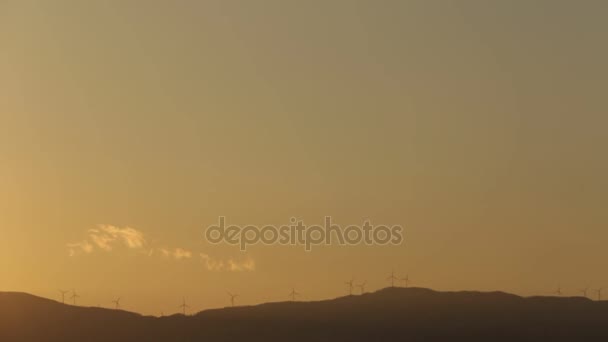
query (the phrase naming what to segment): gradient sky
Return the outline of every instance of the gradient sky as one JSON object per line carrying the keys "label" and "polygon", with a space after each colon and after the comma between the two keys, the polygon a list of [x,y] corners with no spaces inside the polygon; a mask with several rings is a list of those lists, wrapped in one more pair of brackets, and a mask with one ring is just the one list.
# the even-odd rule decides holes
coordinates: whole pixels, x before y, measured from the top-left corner
{"label": "gradient sky", "polygon": [[[352,276],[368,282],[370,291],[382,287],[391,268],[413,280],[415,285],[445,290],[503,290],[525,295],[546,294],[561,285],[570,295],[587,286],[608,286],[608,152],[608,62],[608,1],[568,1],[351,1],[77,1],[0,0],[0,290],[23,291],[58,299],[58,288],[77,288],[83,305],[112,306],[111,299],[122,295],[124,308],[152,314],[173,313],[185,295],[194,310],[229,305],[227,290],[241,294],[239,304],[284,300],[294,286],[305,300],[345,295],[344,281]],[[331,214],[337,223],[352,224],[369,217],[373,223],[400,224],[405,227],[405,243],[400,246],[321,247],[307,253],[300,247],[256,246],[241,254],[237,247],[206,244],[202,232],[222,214],[236,224],[282,224],[294,216],[316,224]],[[145,249],[116,244],[110,252],[100,248],[71,255],[67,244],[90,239],[88,231],[102,225],[144,233]],[[250,265],[238,271],[209,269],[199,253],[215,260]],[[157,251],[171,250],[169,258]]]}

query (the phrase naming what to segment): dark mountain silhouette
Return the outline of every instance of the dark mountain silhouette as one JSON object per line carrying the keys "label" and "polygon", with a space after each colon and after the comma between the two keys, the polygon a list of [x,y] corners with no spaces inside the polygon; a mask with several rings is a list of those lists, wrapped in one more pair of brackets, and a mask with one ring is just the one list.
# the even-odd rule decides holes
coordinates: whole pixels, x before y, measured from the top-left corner
{"label": "dark mountain silhouette", "polygon": [[608,341],[608,302],[598,302],[579,297],[533,297],[525,298],[501,292],[440,292],[419,288],[387,288],[374,293],[313,302],[292,302],[270,303],[254,306],[207,310],[192,316],[175,315],[161,318],[143,316],[128,312],[108,309],[76,307],[22,293],[0,293],[0,341],[75,341],[331,341],[577,341]]}

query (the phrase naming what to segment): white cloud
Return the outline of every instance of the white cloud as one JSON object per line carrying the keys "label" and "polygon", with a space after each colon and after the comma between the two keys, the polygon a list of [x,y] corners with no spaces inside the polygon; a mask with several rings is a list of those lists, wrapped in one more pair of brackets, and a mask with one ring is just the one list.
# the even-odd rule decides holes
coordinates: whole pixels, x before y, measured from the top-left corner
{"label": "white cloud", "polygon": [[[73,256],[84,253],[89,254],[96,250],[101,250],[107,252],[111,252],[121,245],[131,249],[138,249],[140,254],[144,254],[150,257],[157,255],[175,260],[183,260],[192,259],[194,253],[187,249],[178,247],[176,248],[161,248],[149,246],[142,231],[129,227],[120,228],[112,225],[98,225],[98,227],[88,231],[87,239],[79,242],[71,243],[67,244],[69,256]],[[203,252],[199,254],[207,270],[212,271],[241,272],[254,271],[256,266],[254,260],[248,256],[245,260],[228,259],[224,260],[211,257]]]}
{"label": "white cloud", "polygon": [[188,259],[192,258],[193,253],[190,251],[186,249],[180,248],[176,248],[172,250],[165,248],[159,248],[160,255],[166,258],[172,258],[176,260]]}
{"label": "white cloud", "polygon": [[93,251],[93,245],[91,244],[86,240],[83,241],[74,243],[69,243],[67,244],[69,257],[70,256],[74,256],[78,254],[83,252],[87,254],[94,252]]}
{"label": "white cloud", "polygon": [[104,234],[100,234],[100,232],[96,229],[91,229],[90,232],[89,236],[95,245],[105,251],[111,251],[112,249],[112,245],[111,245],[115,240],[115,238],[111,236]]}
{"label": "white cloud", "polygon": [[142,232],[130,227],[121,228],[110,225],[99,225],[99,230],[93,228],[90,232],[91,238],[99,240],[101,238],[102,244],[98,247],[103,248],[102,246],[115,241],[122,241],[128,248],[141,248],[145,245],[146,241]]}
{"label": "white cloud", "polygon": [[237,261],[233,259],[229,259],[226,261],[215,259],[204,253],[201,253],[200,256],[204,263],[208,271],[228,271],[232,272],[253,271],[255,270],[255,261],[251,258],[247,258],[241,261]]}
{"label": "white cloud", "polygon": [[201,253],[200,255],[204,262],[207,269],[207,270],[212,271],[220,271],[224,270],[224,265],[223,261],[219,260],[219,261],[212,258],[207,255],[208,254]]}
{"label": "white cloud", "polygon": [[192,252],[185,250],[181,248],[176,248],[173,254],[173,257],[178,260],[184,259],[188,259],[192,257]]}
{"label": "white cloud", "polygon": [[240,262],[230,259],[228,262],[230,270],[231,271],[254,271],[255,269],[255,262],[253,259],[249,258],[245,260]]}
{"label": "white cloud", "polygon": [[108,252],[112,251],[117,243],[121,243],[127,247],[133,249],[140,249],[146,245],[146,241],[142,232],[130,227],[121,228],[110,225],[100,225],[96,228],[88,230],[88,238],[85,240],[80,242],[68,244],[68,252],[70,256],[74,256],[79,252],[92,253],[95,247],[104,251]]}

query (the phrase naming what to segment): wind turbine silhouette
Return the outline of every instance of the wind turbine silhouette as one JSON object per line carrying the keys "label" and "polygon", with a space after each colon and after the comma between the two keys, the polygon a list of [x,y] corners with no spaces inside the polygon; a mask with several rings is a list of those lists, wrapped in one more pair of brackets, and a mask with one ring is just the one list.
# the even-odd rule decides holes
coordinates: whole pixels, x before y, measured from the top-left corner
{"label": "wind turbine silhouette", "polygon": [[388,279],[391,283],[391,287],[395,287],[394,284],[396,280],[398,280],[400,279],[395,276],[394,270],[393,269],[389,277],[387,277],[387,281]]}
{"label": "wind turbine silhouette", "polygon": [[602,294],[603,288],[600,288],[595,290],[598,295],[598,301],[601,301],[602,299]]}
{"label": "wind turbine silhouette", "polygon": [[120,307],[120,302],[121,298],[119,297],[115,300],[111,302],[115,304],[115,308],[117,311]]}
{"label": "wind turbine silhouette", "polygon": [[349,281],[345,282],[346,285],[348,285],[349,290],[349,294],[351,297],[353,293],[354,283],[354,277]]}
{"label": "wind turbine silhouette", "polygon": [[75,289],[72,290],[72,294],[71,298],[73,301],[73,305],[76,305],[77,301],[78,300],[76,299],[81,297],[77,294]]}
{"label": "wind turbine silhouette", "polygon": [[556,295],[560,296],[564,295],[563,294],[561,286],[558,285],[558,287],[556,291],[555,292]]}
{"label": "wind turbine silhouette", "polygon": [[583,294],[583,296],[587,298],[588,296],[589,286],[585,287],[587,288],[581,289],[578,291]]}
{"label": "wind turbine silhouette", "polygon": [[290,299],[291,297],[291,301],[295,301],[296,297],[300,295],[300,294],[296,292],[294,288],[292,288],[292,290],[290,294],[289,295]]}
{"label": "wind turbine silhouette", "polygon": [[227,292],[230,297],[231,302],[231,306],[234,307],[235,302],[235,298],[236,298],[240,295],[236,294],[233,294],[229,292]]}
{"label": "wind turbine silhouette", "polygon": [[60,294],[61,292],[62,298],[62,304],[65,304],[65,299],[66,293],[67,295],[70,291],[59,290]]}
{"label": "wind turbine silhouette", "polygon": [[364,295],[365,291],[366,281],[365,281],[362,283],[357,285],[357,287],[359,287],[362,295],[363,293]]}
{"label": "wind turbine silhouette", "polygon": [[183,301],[182,305],[178,306],[180,307],[177,307],[183,309],[183,314],[185,317],[186,313],[186,309],[189,308],[190,308],[186,303],[185,297],[183,297]]}
{"label": "wind turbine silhouette", "polygon": [[410,285],[409,275],[406,275],[405,278],[402,278],[401,281],[403,281],[406,289],[407,287],[408,289],[409,283]]}

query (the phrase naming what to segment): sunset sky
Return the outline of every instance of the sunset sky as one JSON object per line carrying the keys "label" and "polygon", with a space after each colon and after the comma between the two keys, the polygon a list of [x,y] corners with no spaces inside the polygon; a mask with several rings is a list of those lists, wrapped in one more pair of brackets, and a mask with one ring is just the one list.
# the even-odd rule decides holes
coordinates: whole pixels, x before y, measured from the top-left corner
{"label": "sunset sky", "polygon": [[[439,1],[271,0],[249,1],[158,1],[0,0],[0,291],[23,291],[59,300],[59,289],[77,289],[81,304],[111,307],[113,298],[122,296],[124,309],[151,314],[174,313],[185,295],[193,311],[230,305],[226,290],[240,294],[239,305],[284,300],[294,286],[304,301],[346,295],[345,281],[352,277],[368,283],[368,291],[384,287],[391,269],[412,279],[413,285],[443,290],[502,290],[524,295],[547,294],[561,285],[565,293],[575,295],[585,286],[608,287],[608,62],[608,2],[603,0],[563,1]],[[327,214],[340,224],[361,224],[363,220],[404,226],[405,242],[399,246],[323,246],[308,252],[293,246],[253,246],[245,254],[234,246],[208,244],[203,230],[223,216],[234,224],[287,224],[292,217],[319,224]]]}

